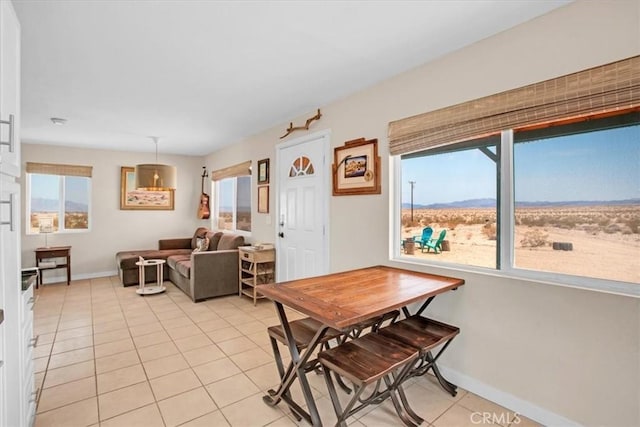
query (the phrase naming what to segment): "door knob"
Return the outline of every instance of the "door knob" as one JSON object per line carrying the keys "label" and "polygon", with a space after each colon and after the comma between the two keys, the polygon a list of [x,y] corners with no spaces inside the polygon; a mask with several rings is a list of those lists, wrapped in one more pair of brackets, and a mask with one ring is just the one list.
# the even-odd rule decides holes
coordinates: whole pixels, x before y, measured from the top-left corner
{"label": "door knob", "polygon": [[283,232],[279,232],[279,234],[278,234],[280,238],[284,238],[284,233]]}

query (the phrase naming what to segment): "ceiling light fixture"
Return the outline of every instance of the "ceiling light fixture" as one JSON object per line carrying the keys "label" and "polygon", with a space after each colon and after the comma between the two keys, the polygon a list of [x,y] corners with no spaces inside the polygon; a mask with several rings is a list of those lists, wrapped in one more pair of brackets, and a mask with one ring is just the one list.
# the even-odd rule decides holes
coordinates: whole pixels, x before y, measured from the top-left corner
{"label": "ceiling light fixture", "polygon": [[57,118],[54,117],[50,118],[51,122],[55,125],[61,126],[65,124],[66,124],[67,120],[62,118]]}
{"label": "ceiling light fixture", "polygon": [[155,144],[156,162],[155,164],[140,164],[135,166],[136,186],[137,189],[149,191],[157,191],[176,190],[177,172],[176,167],[162,164],[158,164],[158,137],[150,136]]}

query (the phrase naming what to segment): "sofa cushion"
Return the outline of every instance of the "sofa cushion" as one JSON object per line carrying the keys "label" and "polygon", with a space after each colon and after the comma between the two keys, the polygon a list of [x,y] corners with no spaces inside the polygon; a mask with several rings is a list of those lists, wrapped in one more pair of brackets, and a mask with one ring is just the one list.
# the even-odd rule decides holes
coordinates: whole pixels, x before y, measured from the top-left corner
{"label": "sofa cushion", "polygon": [[175,265],[175,270],[183,276],[187,278],[191,277],[190,276],[191,262],[191,258],[190,258],[186,260],[177,261]]}
{"label": "sofa cushion", "polygon": [[140,256],[146,259],[162,259],[166,260],[169,256],[179,254],[191,254],[191,249],[169,249],[167,250],[149,250],[127,251],[120,252],[116,254],[116,259],[121,269],[138,269],[135,263],[139,261]]}
{"label": "sofa cushion", "polygon": [[191,256],[190,254],[180,254],[178,255],[173,255],[168,257],[167,260],[167,264],[169,268],[176,269],[176,264],[181,261],[185,261],[190,260]]}
{"label": "sofa cushion", "polygon": [[201,227],[197,228],[192,238],[191,245],[191,250],[196,249],[197,239],[199,237],[204,237],[209,230],[208,228],[204,227]]}
{"label": "sofa cushion", "polygon": [[236,249],[240,246],[244,244],[244,237],[239,235],[231,234],[223,234],[220,238],[218,245],[217,250],[229,250]]}
{"label": "sofa cushion", "polygon": [[222,232],[218,232],[210,231],[206,233],[206,237],[208,237],[210,242],[209,241],[209,246],[208,250],[211,251],[217,250],[220,238],[223,234]]}

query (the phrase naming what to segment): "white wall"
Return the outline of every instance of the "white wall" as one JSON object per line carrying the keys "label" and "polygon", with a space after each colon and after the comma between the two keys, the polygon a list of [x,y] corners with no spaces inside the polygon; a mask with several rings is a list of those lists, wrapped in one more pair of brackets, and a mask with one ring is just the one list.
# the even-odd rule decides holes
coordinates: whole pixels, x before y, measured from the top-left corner
{"label": "white wall", "polygon": [[[640,300],[594,292],[503,278],[395,263],[388,260],[391,190],[390,186],[387,125],[391,121],[640,54],[640,5],[638,1],[578,1],[518,27],[497,35],[330,105],[310,107],[309,114],[291,120],[301,124],[321,106],[323,118],[312,124],[309,132],[330,129],[333,147],[355,138],[378,138],[382,162],[382,195],[331,197],[330,249],[331,272],[375,264],[390,264],[462,277],[468,283],[458,291],[436,299],[429,313],[461,327],[461,331],[442,363],[460,385],[547,424],[577,423],[587,425],[640,426]],[[274,170],[275,147],[288,124],[284,123],[207,157],[207,165],[215,169],[250,159],[271,158]],[[253,238],[259,241],[274,241],[274,219],[268,225],[267,216],[254,213]],[[274,213],[275,203],[271,196],[270,211]],[[359,236],[356,246],[351,236]]]}
{"label": "white wall", "polygon": [[[177,166],[178,185],[175,195],[175,211],[120,210],[120,166],[134,166],[139,163],[148,163],[153,154],[70,148],[22,143],[22,157],[23,169],[26,162],[47,162],[93,166],[90,231],[85,233],[67,233],[48,236],[48,245],[71,245],[72,275],[74,279],[108,275],[116,272],[115,255],[118,251],[136,249],[156,249],[160,238],[190,237],[198,225],[208,225],[206,221],[198,220],[196,215],[200,193],[201,174],[203,163],[201,157],[161,155],[161,162]],[[35,266],[34,249],[45,245],[44,237],[40,235],[26,235],[24,226],[22,232],[22,268]],[[46,272],[45,281],[62,280],[64,270]],[[24,201],[26,188],[25,178],[23,173],[22,212],[26,212]],[[23,217],[23,224],[28,224],[28,220]]]}

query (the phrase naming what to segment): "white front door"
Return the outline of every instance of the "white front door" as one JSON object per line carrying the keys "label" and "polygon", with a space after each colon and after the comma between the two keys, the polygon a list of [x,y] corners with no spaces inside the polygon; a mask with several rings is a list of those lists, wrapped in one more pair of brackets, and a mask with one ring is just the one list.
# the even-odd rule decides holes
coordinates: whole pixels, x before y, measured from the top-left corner
{"label": "white front door", "polygon": [[277,281],[284,281],[320,275],[328,273],[328,252],[329,172],[329,132],[325,131],[300,138],[278,145],[276,151],[277,175],[277,218],[276,235]]}

